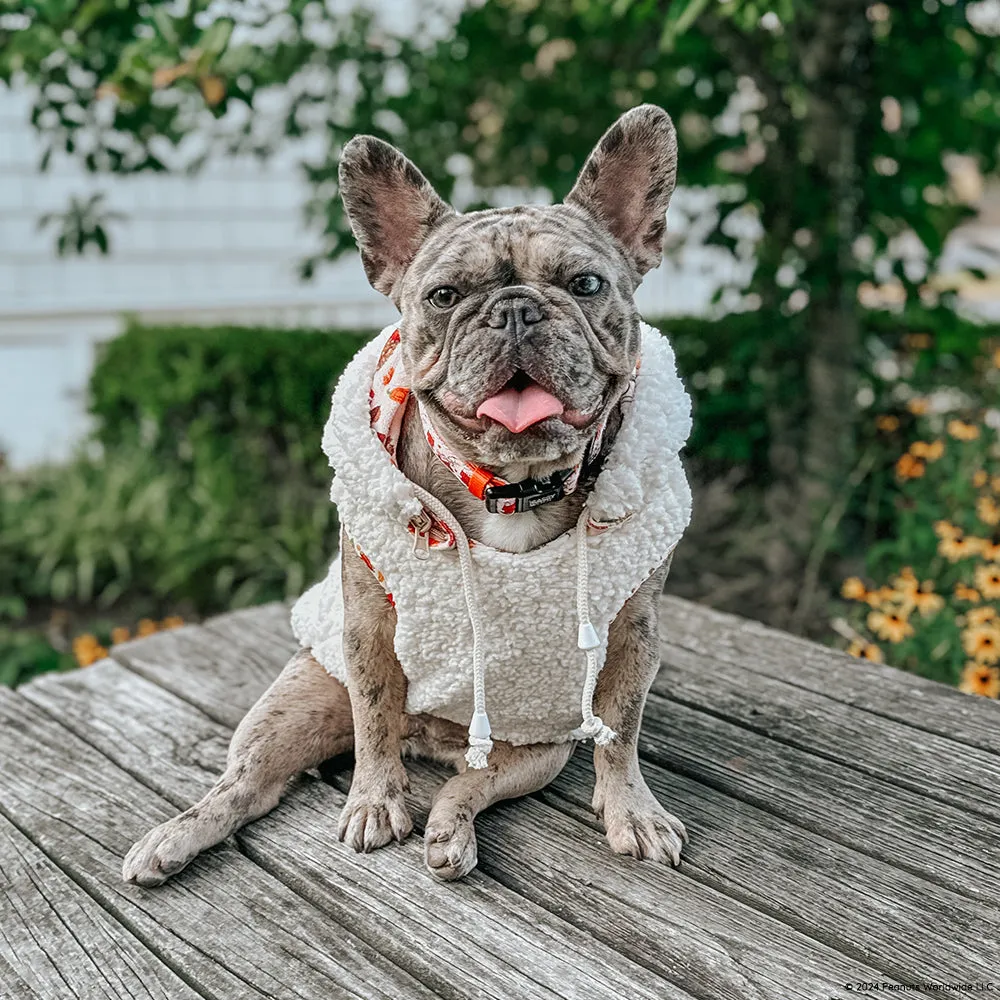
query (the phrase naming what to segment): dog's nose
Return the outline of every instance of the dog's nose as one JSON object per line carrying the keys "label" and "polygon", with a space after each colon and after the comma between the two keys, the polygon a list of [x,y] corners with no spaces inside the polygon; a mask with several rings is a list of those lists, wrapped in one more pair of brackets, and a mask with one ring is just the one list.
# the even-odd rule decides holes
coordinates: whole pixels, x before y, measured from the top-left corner
{"label": "dog's nose", "polygon": [[542,321],[544,316],[538,303],[527,297],[505,297],[494,304],[489,314],[487,322],[490,327],[496,329],[505,329],[512,335],[516,336],[525,333],[527,328]]}

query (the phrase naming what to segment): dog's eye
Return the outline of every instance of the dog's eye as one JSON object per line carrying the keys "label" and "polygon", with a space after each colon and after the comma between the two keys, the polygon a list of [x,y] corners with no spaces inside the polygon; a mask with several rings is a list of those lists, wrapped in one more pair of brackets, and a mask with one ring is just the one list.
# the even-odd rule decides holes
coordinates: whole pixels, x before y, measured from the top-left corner
{"label": "dog's eye", "polygon": [[446,309],[451,308],[460,300],[461,296],[457,290],[450,286],[441,286],[431,291],[427,299],[437,308]]}
{"label": "dog's eye", "polygon": [[589,273],[586,273],[575,276],[569,283],[568,288],[573,295],[580,297],[585,297],[592,296],[598,293],[603,286],[603,281],[599,276]]}

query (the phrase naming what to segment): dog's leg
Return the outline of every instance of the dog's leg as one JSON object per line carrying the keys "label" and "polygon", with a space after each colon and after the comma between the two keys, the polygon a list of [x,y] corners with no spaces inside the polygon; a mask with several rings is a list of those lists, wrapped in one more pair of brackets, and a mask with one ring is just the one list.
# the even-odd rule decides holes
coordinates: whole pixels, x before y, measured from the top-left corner
{"label": "dog's leg", "polygon": [[356,762],[352,785],[338,824],[338,837],[359,851],[370,852],[394,840],[401,841],[412,831],[412,822],[403,797],[410,784],[400,755],[407,681],[393,649],[396,615],[383,590],[345,535],[342,539],[342,573],[345,615],[343,646],[354,720]]}
{"label": "dog's leg", "polygon": [[574,743],[515,746],[498,741],[490,752],[488,768],[480,770],[467,769],[445,782],[434,796],[425,832],[425,863],[430,871],[440,879],[453,880],[468,874],[477,864],[477,848],[474,821],[479,812],[498,801],[523,796],[544,787],[560,773],[573,751]]}
{"label": "dog's leg", "polygon": [[346,688],[324,670],[305,649],[293,656],[277,679],[242,720],[230,744],[227,768],[217,784],[193,807],[152,830],[132,847],[123,864],[123,879],[146,886],[160,885],[208,848],[220,842],[247,823],[275,808],[290,778],[332,756],[350,750],[353,741],[351,705]]}
{"label": "dog's leg", "polygon": [[609,844],[616,853],[627,854],[639,859],[666,860],[679,864],[681,850],[687,836],[682,822],[664,810],[647,786],[639,770],[637,740],[646,695],[659,667],[658,602],[669,565],[669,559],[626,603],[610,628],[606,664],[600,673],[595,693],[594,710],[618,735],[608,746],[595,746],[594,757],[596,775],[593,808],[603,819]]}

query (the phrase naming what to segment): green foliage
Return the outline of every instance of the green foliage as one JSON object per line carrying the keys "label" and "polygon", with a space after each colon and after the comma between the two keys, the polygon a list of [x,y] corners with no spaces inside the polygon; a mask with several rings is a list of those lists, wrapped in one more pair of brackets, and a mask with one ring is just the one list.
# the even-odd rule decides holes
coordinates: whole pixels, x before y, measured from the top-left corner
{"label": "green foliage", "polygon": [[95,419],[97,440],[109,451],[124,444],[140,444],[159,457],[195,464],[204,452],[231,456],[232,464],[267,462],[279,473],[283,462],[290,461],[321,469],[325,461],[317,444],[334,382],[349,360],[370,336],[345,331],[329,332],[235,327],[170,327],[130,324],[123,335],[104,345],[90,381],[90,412]]}
{"label": "green foliage", "polygon": [[126,217],[121,213],[107,209],[104,204],[104,194],[97,193],[85,200],[72,195],[67,211],[60,213],[47,213],[41,216],[38,223],[40,229],[52,226],[57,230],[55,249],[58,257],[85,255],[89,247],[93,246],[102,255],[107,255],[109,251],[108,227],[110,222],[122,220]]}
{"label": "green foliage", "polygon": [[70,464],[0,477],[0,553],[8,576],[0,582],[0,594],[18,594],[34,602],[114,608],[125,599],[168,611],[187,606],[201,613],[294,596],[322,571],[336,543],[336,518],[328,497],[330,472],[319,445],[333,383],[363,340],[355,334],[243,329],[165,329],[134,326],[105,350],[92,379],[92,409],[98,421],[93,442]]}

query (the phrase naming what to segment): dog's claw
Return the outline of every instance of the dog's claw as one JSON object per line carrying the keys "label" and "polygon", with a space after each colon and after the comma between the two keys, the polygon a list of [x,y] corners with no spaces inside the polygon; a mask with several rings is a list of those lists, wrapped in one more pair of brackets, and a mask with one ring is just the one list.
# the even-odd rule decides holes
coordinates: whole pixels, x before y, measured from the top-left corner
{"label": "dog's claw", "polygon": [[338,839],[346,843],[360,853],[369,853],[388,844],[393,840],[402,841],[411,833],[413,825],[402,792],[377,794],[364,791],[355,794],[353,788],[339,818],[337,833]]}
{"label": "dog's claw", "polygon": [[612,817],[606,817],[607,840],[613,851],[631,856],[639,860],[669,861],[676,867],[680,864],[682,848],[688,839],[683,823],[654,802],[651,806],[639,811],[627,811]]}

